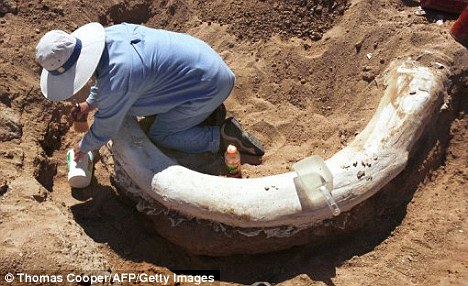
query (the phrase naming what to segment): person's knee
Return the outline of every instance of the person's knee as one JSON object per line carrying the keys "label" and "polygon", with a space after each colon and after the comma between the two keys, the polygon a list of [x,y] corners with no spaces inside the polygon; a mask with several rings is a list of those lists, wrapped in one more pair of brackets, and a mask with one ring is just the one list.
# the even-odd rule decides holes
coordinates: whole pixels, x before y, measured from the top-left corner
{"label": "person's knee", "polygon": [[169,135],[168,133],[166,134],[165,134],[161,132],[152,132],[150,131],[148,135],[149,137],[154,143],[162,145],[166,145],[164,143],[167,139]]}

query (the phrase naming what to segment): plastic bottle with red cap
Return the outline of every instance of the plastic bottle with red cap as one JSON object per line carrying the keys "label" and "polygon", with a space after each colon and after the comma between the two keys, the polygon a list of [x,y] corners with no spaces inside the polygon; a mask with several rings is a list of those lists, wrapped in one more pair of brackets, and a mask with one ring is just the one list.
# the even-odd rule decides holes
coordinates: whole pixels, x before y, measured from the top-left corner
{"label": "plastic bottle with red cap", "polygon": [[421,0],[420,4],[423,9],[434,9],[440,11],[448,12],[456,14],[460,14],[456,22],[452,26],[450,30],[450,34],[455,40],[463,45],[468,48],[468,0]]}
{"label": "plastic bottle with red cap", "polygon": [[238,151],[236,146],[232,145],[229,145],[226,150],[224,158],[225,160],[225,164],[227,173],[227,177],[237,178],[241,178],[242,177],[241,166],[241,160],[239,151]]}
{"label": "plastic bottle with red cap", "polygon": [[468,48],[468,5],[462,12],[455,23],[451,26],[450,32],[451,36],[458,42],[464,46]]}
{"label": "plastic bottle with red cap", "polygon": [[420,4],[423,9],[429,8],[427,9],[433,9],[457,14],[462,12],[468,4],[466,0],[420,0]]}

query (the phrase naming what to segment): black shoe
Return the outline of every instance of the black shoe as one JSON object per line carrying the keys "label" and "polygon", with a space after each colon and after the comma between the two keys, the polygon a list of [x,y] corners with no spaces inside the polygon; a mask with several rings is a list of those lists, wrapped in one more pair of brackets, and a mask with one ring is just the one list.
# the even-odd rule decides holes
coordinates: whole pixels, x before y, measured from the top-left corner
{"label": "black shoe", "polygon": [[226,118],[226,109],[224,104],[222,104],[216,108],[210,115],[210,116],[201,123],[200,126],[221,126],[224,122]]}
{"label": "black shoe", "polygon": [[249,133],[244,131],[242,127],[238,121],[232,117],[226,119],[222,126],[220,130],[221,134],[222,150],[223,150],[230,144],[235,145],[240,152],[250,154],[256,156],[263,156],[265,152],[263,147],[261,143]]}

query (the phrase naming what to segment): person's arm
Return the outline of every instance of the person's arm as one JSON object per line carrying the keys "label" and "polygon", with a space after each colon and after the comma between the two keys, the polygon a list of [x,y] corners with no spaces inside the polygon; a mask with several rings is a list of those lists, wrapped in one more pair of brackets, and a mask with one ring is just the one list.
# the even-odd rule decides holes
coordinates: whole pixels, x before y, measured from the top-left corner
{"label": "person's arm", "polygon": [[98,87],[95,86],[91,87],[90,93],[86,101],[79,103],[72,107],[70,114],[71,118],[75,121],[79,118],[87,118],[88,114],[95,109],[96,109],[97,101],[96,97],[97,95],[97,88]]}
{"label": "person's arm", "polygon": [[83,102],[79,103],[77,103],[71,110],[71,118],[75,121],[79,118],[83,118],[83,117],[87,118],[88,114],[95,109],[97,108],[91,105],[86,101]]}
{"label": "person's arm", "polygon": [[[118,94],[115,93],[111,94],[106,94],[104,98],[100,98],[100,102],[98,110],[94,115],[94,121],[89,130],[83,137],[75,151],[75,160],[78,161],[81,156],[89,151],[98,149],[109,141],[116,134],[129,110],[134,102],[133,98],[130,94],[124,93]],[[87,104],[90,109],[94,107],[87,102],[83,104]]]}
{"label": "person's arm", "polygon": [[[71,109],[71,115],[74,120],[80,116],[84,116],[88,117],[89,112],[93,111],[96,107],[97,103],[97,92],[98,88],[95,85],[91,87],[90,94],[89,94],[87,99],[83,102],[79,103]],[[80,148],[78,144],[74,149],[74,152],[75,156],[73,160],[78,161],[84,153],[80,151]]]}
{"label": "person's arm", "polygon": [[[96,108],[97,104],[97,100],[98,88],[96,85],[94,85],[90,88],[90,92],[85,102],[87,103],[89,107]],[[91,108],[90,112],[92,110]]]}

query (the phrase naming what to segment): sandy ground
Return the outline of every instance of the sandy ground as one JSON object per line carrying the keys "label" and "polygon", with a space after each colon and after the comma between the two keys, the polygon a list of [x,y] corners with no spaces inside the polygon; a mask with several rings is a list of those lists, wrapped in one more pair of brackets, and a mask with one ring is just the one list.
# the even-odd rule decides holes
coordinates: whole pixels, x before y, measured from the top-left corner
{"label": "sandy ground", "polygon": [[[454,41],[447,33],[457,16],[432,11],[422,12],[417,1],[380,0],[326,1],[237,0],[213,1],[178,0],[162,1],[136,0],[132,1],[45,0],[41,1],[1,1],[0,7],[0,223],[0,285],[5,285],[4,274],[22,272],[42,274],[95,271],[101,273],[115,273],[125,271],[168,275],[175,269],[220,269],[222,284],[251,284],[259,280],[284,285],[468,285],[467,157],[468,129],[467,74],[468,56],[465,49]],[[261,165],[244,164],[243,171],[247,178],[287,172],[297,160],[316,153],[326,159],[342,148],[360,132],[374,112],[383,90],[379,76],[393,59],[411,57],[429,65],[439,58],[450,63],[452,85],[448,88],[449,105],[439,120],[430,126],[419,146],[421,157],[411,161],[402,179],[412,182],[394,196],[395,203],[351,235],[318,246],[306,245],[274,253],[215,258],[192,255],[159,236],[150,220],[120,199],[109,177],[112,168],[107,149],[101,149],[102,157],[96,164],[95,177],[89,189],[72,191],[67,184],[65,154],[81,137],[70,128],[71,124],[67,116],[72,103],[52,103],[43,98],[39,89],[40,68],[34,63],[34,47],[44,32],[53,29],[73,30],[92,20],[108,25],[125,21],[190,33],[208,42],[220,53],[236,74],[237,82],[233,93],[226,103],[229,113],[237,117],[245,127],[265,144],[267,152]],[[76,97],[86,97],[86,89]]]}

